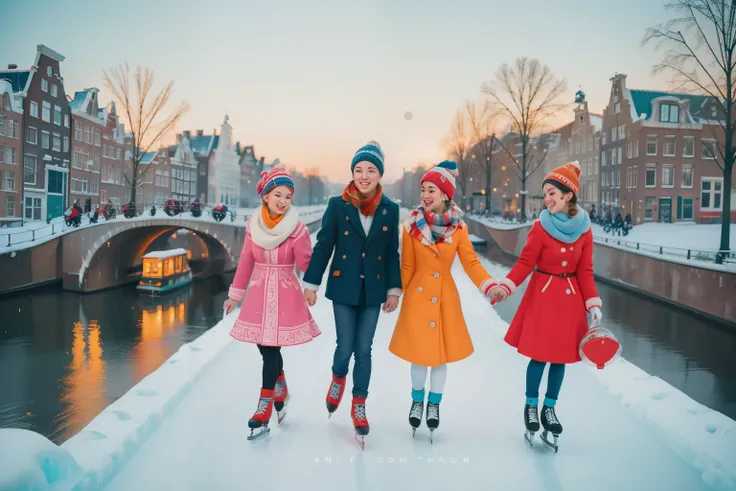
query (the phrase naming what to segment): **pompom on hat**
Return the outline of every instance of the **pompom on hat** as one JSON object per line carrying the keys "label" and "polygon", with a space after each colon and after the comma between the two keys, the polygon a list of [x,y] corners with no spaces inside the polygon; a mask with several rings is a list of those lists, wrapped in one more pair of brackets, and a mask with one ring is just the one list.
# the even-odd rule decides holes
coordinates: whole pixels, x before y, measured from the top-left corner
{"label": "pompom on hat", "polygon": [[284,168],[279,165],[267,171],[263,171],[260,176],[260,179],[256,187],[256,191],[262,198],[275,188],[281,186],[287,186],[294,190],[294,184],[291,176]]}
{"label": "pompom on hat", "polygon": [[555,169],[548,173],[544,180],[551,180],[561,184],[570,189],[577,197],[579,189],[579,177],[581,172],[581,168],[578,161],[574,161],[565,164],[562,166]]}
{"label": "pompom on hat", "polygon": [[351,172],[353,171],[356,165],[360,162],[365,161],[375,165],[378,169],[380,174],[383,175],[384,171],[384,155],[379,143],[373,140],[372,140],[357,150],[351,164]]}
{"label": "pompom on hat", "polygon": [[456,185],[456,178],[458,175],[457,162],[446,160],[429,170],[422,178],[420,184],[426,182],[430,182],[434,184],[445,194],[446,194],[451,201],[455,193]]}

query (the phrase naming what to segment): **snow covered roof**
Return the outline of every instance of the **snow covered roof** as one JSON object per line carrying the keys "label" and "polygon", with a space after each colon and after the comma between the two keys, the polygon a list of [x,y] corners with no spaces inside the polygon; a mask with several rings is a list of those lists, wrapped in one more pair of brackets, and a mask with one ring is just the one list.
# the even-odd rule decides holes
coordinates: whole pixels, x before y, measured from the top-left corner
{"label": "snow covered roof", "polygon": [[157,153],[156,151],[151,151],[153,152],[148,152],[144,154],[140,161],[140,164],[150,164],[153,160],[155,157]]}
{"label": "snow covered roof", "polygon": [[666,97],[684,100],[689,100],[690,104],[689,112],[696,121],[703,116],[702,111],[707,101],[712,98],[708,96],[657,91],[629,89],[634,106],[637,121],[642,114],[646,115],[645,119],[651,119],[653,114],[653,102],[657,99]]}
{"label": "snow covered roof", "polygon": [[0,101],[4,93],[8,94],[10,102],[11,110],[22,115],[23,111],[21,104],[14,96],[14,92],[13,87],[10,81],[5,79],[0,79]]}
{"label": "snow covered roof", "polygon": [[148,253],[143,256],[143,258],[164,259],[181,255],[186,255],[187,251],[182,248],[173,249],[162,251],[153,251]]}
{"label": "snow covered roof", "polygon": [[24,91],[30,76],[31,70],[6,70],[4,71],[0,71],[0,80],[8,80],[12,86],[14,92],[16,93]]}

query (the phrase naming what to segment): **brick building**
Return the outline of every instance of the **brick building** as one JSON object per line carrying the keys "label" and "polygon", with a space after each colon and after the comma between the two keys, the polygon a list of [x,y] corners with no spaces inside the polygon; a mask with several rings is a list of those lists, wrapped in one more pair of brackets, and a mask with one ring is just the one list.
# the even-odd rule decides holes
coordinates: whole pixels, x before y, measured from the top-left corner
{"label": "brick building", "polygon": [[20,224],[22,217],[22,168],[19,164],[22,153],[22,125],[23,113],[21,103],[14,96],[13,86],[10,81],[2,79],[0,83],[0,227]]}
{"label": "brick building", "polygon": [[[719,157],[716,146],[722,132],[718,121],[724,116],[710,97],[697,95],[630,89],[626,87],[626,74],[612,77],[609,103],[604,112],[601,152],[601,198],[604,212],[610,209],[614,218],[618,211],[624,216],[631,214],[633,223],[685,221],[703,223],[720,221],[724,195],[723,175],[716,161]],[[736,217],[736,211],[732,211],[732,217]]]}
{"label": "brick building", "polygon": [[100,110],[100,115],[104,122],[102,137],[101,170],[100,181],[100,202],[105,204],[108,200],[119,208],[129,197],[129,189],[123,177],[125,171],[129,169],[130,165],[125,159],[125,132],[124,125],[120,123],[115,103],[111,102],[104,108]]}
{"label": "brick building", "polygon": [[100,182],[101,156],[103,137],[106,127],[106,120],[99,114],[98,88],[90,88],[75,93],[74,99],[68,103],[71,110],[72,126],[73,130],[71,150],[72,154],[70,177],[70,203],[78,202],[84,211],[88,212],[96,209],[100,202]]}

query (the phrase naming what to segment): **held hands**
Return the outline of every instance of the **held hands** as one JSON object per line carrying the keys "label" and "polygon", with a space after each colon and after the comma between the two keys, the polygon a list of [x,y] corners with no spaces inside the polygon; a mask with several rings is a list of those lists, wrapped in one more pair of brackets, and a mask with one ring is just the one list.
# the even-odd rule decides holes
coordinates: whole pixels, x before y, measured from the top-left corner
{"label": "held hands", "polygon": [[496,305],[494,304],[504,301],[508,296],[508,290],[501,286],[498,285],[493,287],[489,293],[490,300],[492,305]]}
{"label": "held hands", "polygon": [[306,289],[304,289],[304,298],[306,302],[310,307],[315,305],[317,298],[316,292],[312,290]]}
{"label": "held hands", "polygon": [[228,298],[224,303],[224,310],[226,314],[228,314],[234,309],[237,304],[238,303],[234,300]]}
{"label": "held hands", "polygon": [[389,295],[386,301],[383,306],[383,311],[386,313],[390,313],[394,311],[395,311],[398,306],[399,301],[399,297],[394,295]]}

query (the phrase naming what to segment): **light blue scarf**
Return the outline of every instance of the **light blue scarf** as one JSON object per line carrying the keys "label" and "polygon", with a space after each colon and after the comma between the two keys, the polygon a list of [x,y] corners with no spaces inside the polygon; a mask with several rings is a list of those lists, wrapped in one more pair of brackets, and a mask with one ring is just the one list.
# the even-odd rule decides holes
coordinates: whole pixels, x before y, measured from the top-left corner
{"label": "light blue scarf", "polygon": [[545,208],[540,214],[540,222],[543,227],[551,236],[560,241],[569,244],[576,242],[580,236],[589,230],[591,225],[589,215],[584,209],[577,207],[578,211],[575,217],[570,218],[566,212],[558,212],[553,215]]}

